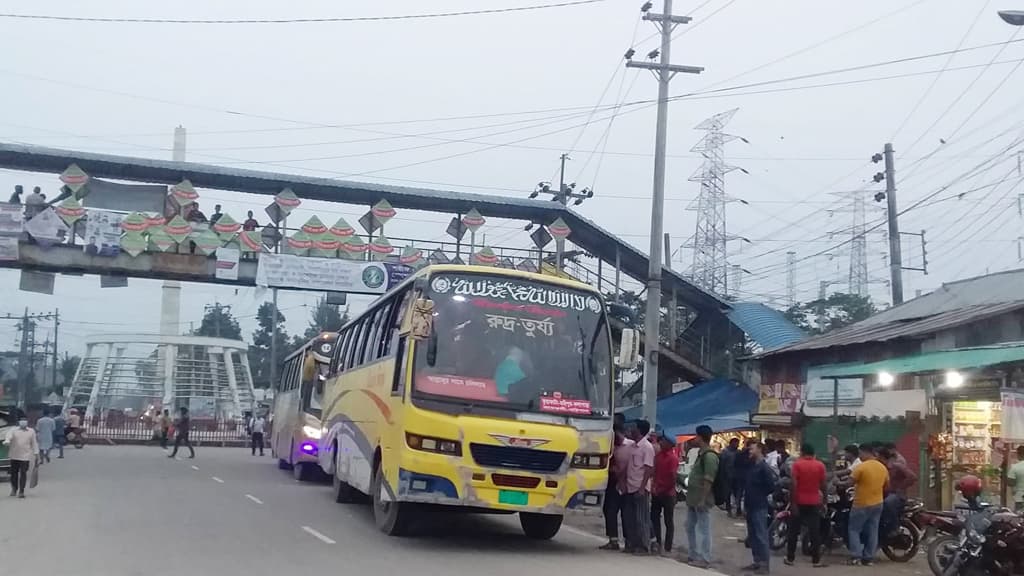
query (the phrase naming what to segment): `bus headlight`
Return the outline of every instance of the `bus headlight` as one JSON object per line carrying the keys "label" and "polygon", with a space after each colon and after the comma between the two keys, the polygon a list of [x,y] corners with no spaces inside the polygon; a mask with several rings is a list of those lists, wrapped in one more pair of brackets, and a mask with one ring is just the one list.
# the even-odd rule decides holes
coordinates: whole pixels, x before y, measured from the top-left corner
{"label": "bus headlight", "polygon": [[460,456],[462,455],[461,443],[457,441],[419,435],[406,432],[407,445],[412,449],[449,455]]}
{"label": "bus headlight", "polygon": [[319,440],[322,436],[322,432],[320,428],[307,425],[302,428],[303,433],[306,437]]}
{"label": "bus headlight", "polygon": [[607,467],[608,460],[608,456],[603,454],[595,454],[577,453],[573,455],[571,465],[573,468],[588,469],[602,469]]}

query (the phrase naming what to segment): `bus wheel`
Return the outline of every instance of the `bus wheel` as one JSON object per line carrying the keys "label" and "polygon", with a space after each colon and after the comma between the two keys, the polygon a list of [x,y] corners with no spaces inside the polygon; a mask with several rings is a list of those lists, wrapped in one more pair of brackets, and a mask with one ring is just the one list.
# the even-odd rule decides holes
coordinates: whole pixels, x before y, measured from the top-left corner
{"label": "bus wheel", "polygon": [[292,465],[293,476],[295,480],[304,482],[309,481],[313,478],[314,472],[314,467],[311,463],[299,462]]}
{"label": "bus wheel", "polygon": [[373,510],[376,524],[381,531],[391,536],[401,536],[408,533],[413,510],[412,504],[397,502],[392,497],[389,501],[384,498],[388,494],[381,463],[378,463],[374,471],[371,487]]}
{"label": "bus wheel", "polygon": [[519,515],[521,525],[525,535],[529,538],[537,540],[548,540],[554,537],[560,529],[563,519],[562,515],[553,515],[521,512]]}
{"label": "bus wheel", "polygon": [[282,470],[288,470],[292,468],[292,467],[286,460],[282,459],[278,459],[278,468]]}
{"label": "bus wheel", "polygon": [[350,485],[346,482],[342,481],[338,476],[341,469],[336,460],[340,457],[335,444],[335,450],[336,458],[334,474],[332,474],[332,478],[335,497],[337,503],[356,503],[359,499],[359,493]]}

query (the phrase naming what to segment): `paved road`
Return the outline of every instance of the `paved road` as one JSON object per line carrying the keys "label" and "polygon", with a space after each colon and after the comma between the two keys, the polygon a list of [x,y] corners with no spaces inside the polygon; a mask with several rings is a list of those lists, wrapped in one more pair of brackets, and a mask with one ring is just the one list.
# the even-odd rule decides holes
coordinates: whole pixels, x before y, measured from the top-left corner
{"label": "paved road", "polygon": [[523,576],[579,574],[617,575],[641,568],[646,576],[696,576],[710,574],[665,558],[638,558],[597,551],[598,537],[566,527],[552,542],[531,542],[522,535],[515,517],[440,515],[432,519],[421,537],[391,538],[376,531],[368,505],[336,505],[329,486],[294,482],[289,473],[278,470],[270,457],[252,457],[243,449],[200,448],[197,460],[170,460],[159,448],[90,446],[42,467],[40,485],[23,501],[0,494],[0,561],[6,574],[34,574],[47,565],[46,573],[56,576],[91,574],[130,576],[244,574],[248,576],[327,573],[392,575],[408,572],[423,576],[449,576],[453,573]]}

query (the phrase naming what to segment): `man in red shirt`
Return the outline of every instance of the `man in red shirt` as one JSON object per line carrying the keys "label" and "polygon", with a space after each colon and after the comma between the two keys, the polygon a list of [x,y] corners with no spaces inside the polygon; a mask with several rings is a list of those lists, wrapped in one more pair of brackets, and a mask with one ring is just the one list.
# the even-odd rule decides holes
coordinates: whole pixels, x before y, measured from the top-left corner
{"label": "man in red shirt", "polygon": [[785,565],[794,565],[797,543],[802,527],[806,525],[811,541],[813,567],[824,567],[821,560],[822,510],[823,494],[826,490],[826,470],[824,464],[815,458],[814,446],[805,443],[801,448],[801,456],[792,466],[792,473],[793,486],[791,498],[793,515],[790,519]]}
{"label": "man in red shirt", "polygon": [[[652,481],[651,500],[651,522],[655,539],[659,547],[666,553],[671,552],[674,534],[674,510],[676,502],[676,477],[679,464],[679,458],[674,441],[662,431],[658,438],[659,444],[659,450],[655,456],[654,473]],[[664,512],[664,523],[665,527],[664,540],[662,539],[661,522],[662,512]]]}

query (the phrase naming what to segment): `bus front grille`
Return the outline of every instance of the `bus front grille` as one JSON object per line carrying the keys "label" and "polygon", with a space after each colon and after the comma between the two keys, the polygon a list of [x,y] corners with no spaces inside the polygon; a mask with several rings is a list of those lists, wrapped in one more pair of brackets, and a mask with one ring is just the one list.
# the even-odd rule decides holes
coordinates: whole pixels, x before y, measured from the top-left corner
{"label": "bus front grille", "polygon": [[555,472],[560,469],[566,458],[567,453],[516,447],[498,446],[470,443],[470,451],[475,462],[481,466],[527,470],[537,472]]}

